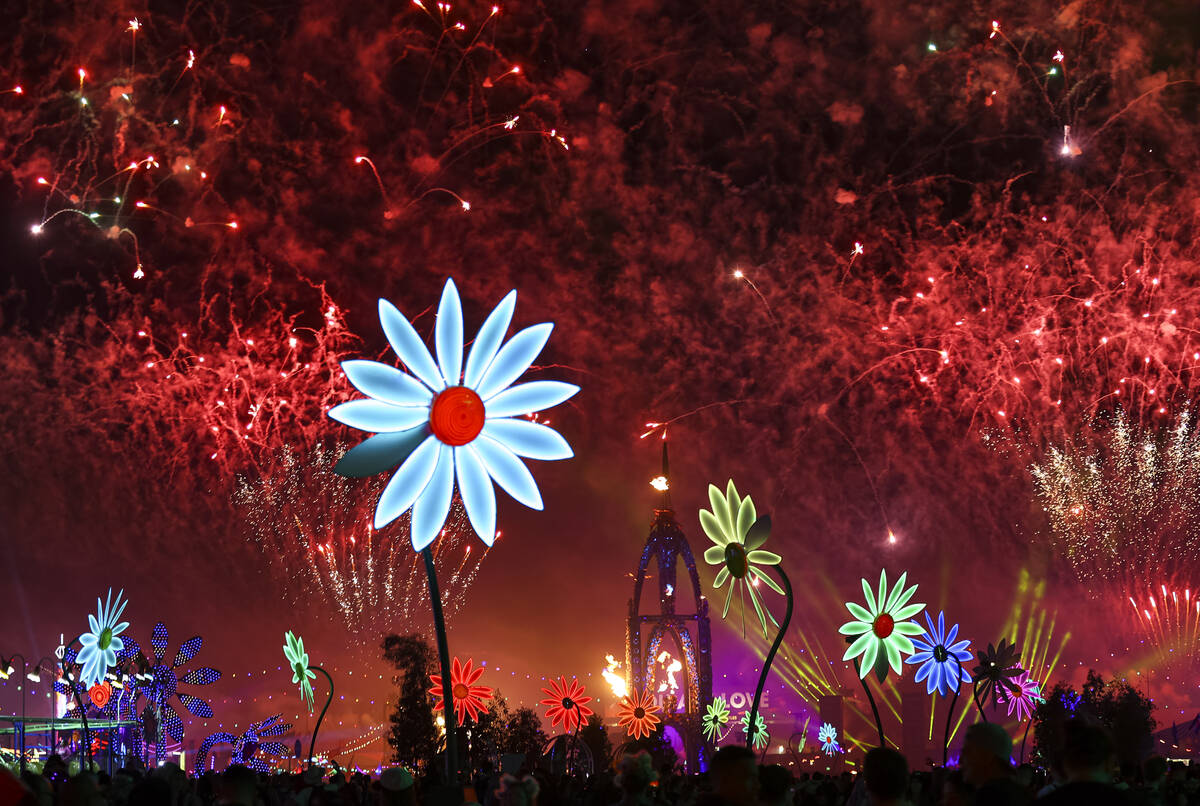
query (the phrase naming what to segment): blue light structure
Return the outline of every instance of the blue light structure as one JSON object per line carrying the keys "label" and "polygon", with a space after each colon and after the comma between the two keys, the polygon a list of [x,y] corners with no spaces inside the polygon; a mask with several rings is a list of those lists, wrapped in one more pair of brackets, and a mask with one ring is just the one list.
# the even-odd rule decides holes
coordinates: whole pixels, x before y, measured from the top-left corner
{"label": "blue light structure", "polygon": [[554,325],[544,323],[525,328],[503,344],[515,308],[516,292],[512,290],[486,318],[463,365],[463,308],[454,282],[447,279],[439,305],[434,334],[436,362],[409,321],[389,301],[379,300],[379,319],[387,339],[412,376],[395,367],[375,361],[354,360],[341,363],[347,379],[368,397],[341,404],[328,411],[330,417],[351,427],[376,434],[348,451],[334,469],[344,476],[365,477],[399,467],[382,491],[375,511],[374,528],[382,528],[412,508],[410,536],[415,551],[424,550],[440,533],[449,511],[456,480],[471,525],[488,547],[495,539],[496,504],[493,481],[523,505],[540,510],[544,506],[535,481],[520,457],[544,460],[570,459],[574,451],[556,430],[521,417],[562,403],[580,391],[576,385],[555,381],[535,381],[512,386],[540,354]]}
{"label": "blue light structure", "polygon": [[123,648],[123,640],[118,636],[129,626],[129,622],[118,622],[128,602],[122,602],[123,590],[119,592],[114,603],[110,587],[104,604],[97,597],[97,615],[88,615],[89,631],[82,633],[78,639],[82,646],[76,660],[82,667],[79,677],[85,689],[97,684],[103,680],[109,668],[116,663],[117,655]]}
{"label": "blue light structure", "polygon": [[927,694],[931,694],[936,690],[940,696],[946,696],[951,690],[957,692],[961,682],[972,682],[972,676],[963,669],[962,664],[973,659],[973,655],[968,649],[970,640],[956,641],[960,625],[954,624],[947,633],[945,626],[944,611],[940,611],[936,627],[928,612],[924,613],[929,628],[921,635],[912,639],[915,652],[905,659],[906,664],[920,664],[915,676],[915,682],[927,681]]}
{"label": "blue light structure", "polygon": [[240,736],[224,731],[213,733],[204,740],[197,752],[194,763],[194,773],[198,775],[203,774],[208,754],[217,744],[230,744],[233,748],[230,764],[240,764],[262,773],[270,773],[270,768],[264,757],[269,756],[277,758],[287,755],[288,747],[280,741],[269,740],[286,734],[292,730],[293,725],[289,723],[278,723],[283,714],[276,714],[264,720],[253,723]]}

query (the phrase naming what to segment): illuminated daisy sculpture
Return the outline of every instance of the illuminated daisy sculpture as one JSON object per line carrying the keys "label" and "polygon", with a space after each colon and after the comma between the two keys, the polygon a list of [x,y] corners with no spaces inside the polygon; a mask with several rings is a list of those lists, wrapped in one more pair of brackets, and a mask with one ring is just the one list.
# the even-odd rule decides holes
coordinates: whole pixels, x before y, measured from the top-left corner
{"label": "illuminated daisy sculpture", "polygon": [[289,630],[285,635],[285,642],[283,649],[286,659],[293,674],[292,683],[300,686],[301,699],[306,703],[309,711],[314,709],[314,694],[310,680],[315,679],[316,675],[308,666],[309,657],[304,648],[303,639],[295,635]]}
{"label": "illuminated daisy sculpture", "polygon": [[[782,624],[770,619],[779,628],[764,660],[751,709],[747,714],[747,722],[753,722],[757,716],[762,693],[772,663],[790,623],[794,600],[789,578],[782,569],[780,556],[760,548],[770,536],[772,522],[768,515],[758,516],[752,498],[740,496],[731,478],[724,493],[712,483],[708,489],[711,511],[700,509],[699,516],[702,527],[714,545],[705,550],[704,557],[709,564],[722,566],[714,581],[714,587],[721,588],[726,581],[731,581],[721,618],[726,618],[735,587],[740,586],[753,604],[766,638],[767,634],[766,619],[755,589],[759,581],[786,598],[786,609]],[[783,585],[778,584],[757,565],[773,567]]]}
{"label": "illuminated daisy sculpture", "polygon": [[765,527],[750,532],[758,519],[755,506],[750,496],[740,497],[732,478],[724,491],[710,483],[708,491],[712,511],[701,509],[699,515],[701,526],[713,544],[703,554],[708,565],[721,566],[714,580],[714,587],[719,589],[730,581],[721,617],[726,618],[736,588],[740,586],[755,608],[765,638],[767,634],[767,617],[764,613],[754,582],[760,582],[781,595],[786,595],[785,590],[757,565],[778,566],[782,558],[778,555],[760,548],[770,535],[769,518]]}
{"label": "illuminated daisy sculpture", "polygon": [[1019,667],[1020,655],[1018,646],[1014,643],[1009,643],[1007,639],[1003,639],[996,645],[988,644],[986,651],[978,651],[977,656],[978,662],[973,671],[974,690],[973,695],[978,709],[983,719],[988,721],[984,709],[990,698],[998,702],[1003,702],[1006,695],[1010,693],[1015,694],[1018,688],[1013,679],[1025,671]]}
{"label": "illuminated daisy sculpture", "polygon": [[830,723],[827,722],[822,724],[818,732],[818,738],[821,743],[821,748],[826,754],[831,756],[842,752],[837,740],[837,728]]}
{"label": "illuminated daisy sculpture", "polygon": [[926,682],[928,695],[936,691],[944,697],[952,690],[957,693],[961,682],[972,682],[972,676],[964,670],[962,663],[972,661],[973,655],[969,650],[970,640],[956,641],[959,629],[957,623],[946,633],[944,611],[941,611],[935,627],[928,612],[924,613],[929,628],[912,641],[915,651],[904,660],[909,664],[919,664],[915,677],[915,683]]}
{"label": "illuminated daisy sculpture", "polygon": [[562,722],[565,732],[572,733],[595,712],[585,705],[594,698],[585,695],[585,688],[574,678],[569,685],[563,676],[559,681],[549,680],[550,686],[541,690],[548,696],[539,703],[549,707],[546,714],[552,721],[552,727],[556,727]]}
{"label": "illuminated daisy sculpture", "polygon": [[754,728],[752,732],[750,729],[750,711],[745,711],[741,719],[742,731],[743,735],[748,735],[748,741],[752,742],[754,749],[761,749],[766,746],[769,741],[769,734],[766,728],[765,721],[761,715],[756,715],[754,722]]}
{"label": "illuminated daisy sculpture", "polygon": [[97,614],[88,616],[90,630],[80,635],[78,639],[82,647],[75,660],[82,666],[79,681],[86,689],[102,682],[110,667],[116,663],[118,653],[123,649],[124,643],[118,636],[128,628],[129,624],[119,620],[128,602],[122,602],[123,590],[119,592],[114,603],[110,587],[105,602],[97,598]]}
{"label": "illuminated daisy sculpture", "polygon": [[1018,722],[1030,719],[1036,706],[1044,701],[1039,684],[1027,671],[1023,671],[1012,681],[1016,687],[1016,691],[1005,691],[997,698],[1001,702],[1007,704],[1007,714],[1011,717],[1015,714]]}
{"label": "illuminated daisy sculpture", "polygon": [[562,403],[580,391],[574,384],[545,380],[511,386],[529,368],[548,340],[553,324],[545,323],[525,328],[503,343],[515,309],[516,291],[510,292],[484,321],[464,362],[463,308],[454,282],[447,279],[437,313],[434,337],[436,362],[409,321],[389,301],[379,300],[379,319],[389,342],[411,375],[380,361],[354,360],[341,363],[347,379],[368,397],[334,406],[328,416],[351,427],[376,434],[347,452],[334,469],[341,475],[364,478],[400,466],[385,486],[375,509],[374,526],[378,530],[412,509],[410,536],[414,550],[422,551],[438,536],[448,515],[456,482],[471,525],[484,543],[491,547],[496,535],[496,503],[493,481],[520,503],[538,510],[544,506],[537,485],[520,457],[554,461],[574,456],[569,444],[555,430],[521,417]]}
{"label": "illuminated daisy sculpture", "polygon": [[639,692],[635,691],[623,699],[618,707],[618,725],[627,728],[627,733],[635,739],[649,737],[661,720],[657,715],[662,710],[655,703],[652,695],[645,691]]}
{"label": "illuminated daisy sculpture", "polygon": [[[492,688],[476,684],[484,671],[483,667],[473,668],[473,659],[469,658],[464,667],[456,656],[453,660],[451,675],[451,689],[453,698],[455,715],[459,726],[464,725],[467,716],[478,723],[480,714],[484,712],[486,703],[492,696],[493,692]],[[429,693],[438,699],[433,710],[444,710],[443,682],[441,675],[430,675],[430,679],[433,684]]]}
{"label": "illuminated daisy sculpture", "polygon": [[918,588],[917,584],[905,589],[907,574],[903,573],[889,592],[886,570],[882,569],[877,592],[873,592],[868,580],[862,579],[862,587],[866,601],[866,608],[854,602],[846,602],[846,608],[855,619],[842,625],[839,632],[854,639],[843,656],[843,661],[854,660],[862,679],[872,668],[881,682],[886,678],[889,665],[898,676],[902,671],[902,655],[912,654],[915,648],[910,636],[920,635],[923,631],[919,624],[910,620],[926,607],[923,603],[908,604]]}
{"label": "illuminated daisy sculpture", "polygon": [[706,737],[711,741],[717,742],[724,737],[724,730],[730,719],[730,715],[725,698],[723,695],[714,698],[713,702],[706,706],[706,712],[702,719],[703,730]]}
{"label": "illuminated daisy sculpture", "polygon": [[304,647],[302,638],[288,631],[285,635],[284,653],[293,675],[293,684],[299,684],[302,698],[306,700],[311,712],[313,705],[313,690],[310,680],[315,679],[317,671],[324,676],[329,686],[328,696],[315,724],[308,757],[310,768],[314,762],[315,742],[325,715],[333,699],[334,693],[334,681],[327,671],[319,665],[309,665],[309,656]]}

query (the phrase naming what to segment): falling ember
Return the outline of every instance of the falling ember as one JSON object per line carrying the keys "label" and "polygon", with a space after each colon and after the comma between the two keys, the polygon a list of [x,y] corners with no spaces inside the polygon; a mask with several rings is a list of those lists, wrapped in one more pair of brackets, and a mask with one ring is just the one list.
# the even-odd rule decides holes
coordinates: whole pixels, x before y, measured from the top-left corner
{"label": "falling ember", "polygon": [[669,489],[669,480],[664,476],[659,475],[650,480],[650,485],[656,490],[664,492]]}

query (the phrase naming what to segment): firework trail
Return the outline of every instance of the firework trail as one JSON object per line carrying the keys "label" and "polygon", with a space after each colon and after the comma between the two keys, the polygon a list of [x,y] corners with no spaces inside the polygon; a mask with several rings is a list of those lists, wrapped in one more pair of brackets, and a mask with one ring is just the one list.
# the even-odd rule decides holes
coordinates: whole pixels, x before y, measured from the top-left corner
{"label": "firework trail", "polygon": [[[274,468],[257,478],[239,477],[233,501],[242,514],[246,538],[263,559],[272,578],[294,609],[303,612],[321,612],[336,620],[359,645],[374,648],[381,636],[402,622],[414,630],[426,630],[431,625],[424,568],[419,556],[411,550],[406,530],[372,530],[371,516],[382,482],[345,479],[332,471],[345,446],[316,446],[306,456],[284,447]],[[441,538],[433,544],[445,611],[450,617],[458,610],[488,551],[477,544],[461,503],[455,502]]]}

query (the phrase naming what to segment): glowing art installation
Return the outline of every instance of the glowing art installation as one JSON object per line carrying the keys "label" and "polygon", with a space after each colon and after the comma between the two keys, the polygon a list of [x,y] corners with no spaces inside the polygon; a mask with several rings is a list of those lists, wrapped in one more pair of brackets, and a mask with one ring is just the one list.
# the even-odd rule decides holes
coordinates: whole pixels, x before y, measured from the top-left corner
{"label": "glowing art installation", "polygon": [[293,683],[299,683],[301,690],[301,697],[307,700],[311,711],[312,706],[313,692],[309,680],[315,678],[317,672],[324,676],[329,686],[329,691],[326,702],[319,715],[313,730],[308,757],[310,768],[313,762],[316,739],[328,708],[332,702],[334,694],[334,681],[327,671],[319,665],[309,665],[309,654],[305,651],[302,638],[288,631],[285,635],[284,653],[293,674]]}
{"label": "glowing art installation", "polygon": [[208,755],[216,744],[230,744],[232,749],[229,765],[241,764],[261,773],[270,773],[271,769],[265,758],[269,756],[279,759],[288,755],[289,749],[284,743],[274,739],[291,731],[292,724],[279,722],[283,714],[276,714],[266,719],[252,723],[247,727],[246,731],[239,736],[223,731],[212,734],[205,739],[198,750],[194,762],[194,772],[198,775],[203,774]]}
{"label": "glowing art installation", "polygon": [[968,650],[970,640],[956,641],[960,625],[954,624],[947,633],[945,626],[944,612],[940,611],[936,627],[927,611],[925,615],[928,627],[922,635],[913,639],[914,652],[904,660],[909,664],[920,664],[915,676],[915,683],[926,682],[927,695],[936,691],[943,697],[951,690],[957,693],[961,682],[971,682],[971,676],[961,665],[973,659],[973,654]]}
{"label": "glowing art installation", "polygon": [[821,743],[821,748],[826,754],[831,756],[843,752],[837,741],[837,730],[835,726],[827,722],[822,724],[818,732],[818,738]]}
{"label": "glowing art installation", "polygon": [[594,713],[586,704],[594,698],[585,695],[585,689],[575,678],[568,684],[564,676],[557,681],[551,678],[548,687],[541,689],[548,697],[540,701],[541,705],[548,706],[546,716],[552,720],[552,727],[557,727],[561,723],[567,733],[573,732]]}
{"label": "glowing art installation", "polygon": [[760,548],[769,536],[769,529],[758,530],[752,535],[748,534],[758,518],[751,496],[740,497],[731,478],[724,494],[717,486],[709,484],[708,492],[712,511],[701,509],[699,515],[702,528],[713,543],[704,553],[704,559],[708,564],[721,567],[713,583],[715,588],[721,588],[727,581],[732,580],[726,595],[721,618],[727,616],[734,592],[739,583],[755,608],[765,637],[767,633],[767,617],[760,602],[753,580],[760,582],[781,595],[786,595],[782,587],[756,565],[779,565],[782,558],[778,555]]}
{"label": "glowing art installation", "polygon": [[978,709],[985,720],[984,708],[990,698],[1001,703],[1009,693],[1016,694],[1018,688],[1015,679],[1025,671],[1019,667],[1020,653],[1017,646],[1006,639],[1002,639],[997,646],[989,643],[986,651],[977,652],[978,663],[973,670],[974,689],[973,694]]}
{"label": "glowing art installation", "polygon": [[412,508],[411,539],[414,550],[421,551],[437,537],[449,513],[455,481],[474,530],[488,547],[495,541],[496,502],[493,481],[521,503],[538,510],[544,506],[536,483],[520,457],[544,460],[566,459],[574,455],[569,445],[555,430],[521,417],[562,403],[580,391],[576,385],[555,381],[534,381],[514,386],[510,385],[528,370],[548,340],[553,324],[544,323],[525,328],[502,344],[513,315],[517,293],[512,290],[486,318],[463,365],[463,312],[455,283],[447,279],[438,309],[434,335],[436,362],[409,321],[389,301],[379,300],[379,316],[386,338],[410,373],[376,361],[354,360],[341,363],[347,377],[367,398],[341,404],[328,411],[330,417],[351,427],[377,434],[347,452],[335,468],[342,476],[368,477],[400,465],[381,493],[375,512],[374,527],[382,528]]}
{"label": "glowing art installation", "polygon": [[1037,705],[1044,701],[1039,683],[1026,671],[1022,671],[1013,681],[1017,689],[999,695],[998,701],[1007,704],[1007,714],[1011,717],[1015,714],[1018,722],[1030,719]]}
{"label": "glowing art installation", "polygon": [[293,673],[292,684],[299,684],[301,697],[311,713],[314,707],[314,694],[310,680],[315,679],[316,675],[308,666],[309,657],[304,648],[303,639],[295,635],[290,630],[285,633],[284,655]]}
{"label": "glowing art installation", "polygon": [[[476,683],[484,672],[483,667],[473,668],[473,659],[469,659],[464,666],[456,656],[453,660],[451,675],[451,687],[453,698],[453,706],[458,725],[463,726],[468,715],[476,722],[485,709],[486,701],[492,697],[493,689]],[[439,675],[430,675],[430,679],[433,684],[429,693],[438,700],[433,707],[434,712],[444,710],[443,678]]]}
{"label": "glowing art installation", "polygon": [[656,705],[652,694],[647,691],[635,692],[621,701],[618,707],[618,725],[627,729],[627,734],[636,739],[647,738],[654,732],[655,726],[661,722],[658,715],[662,709]]}
{"label": "glowing art installation", "polygon": [[899,676],[902,671],[902,655],[912,654],[915,648],[910,636],[920,635],[923,631],[919,624],[908,620],[920,613],[925,607],[924,603],[907,604],[918,589],[916,584],[906,589],[907,572],[903,573],[889,592],[886,571],[882,569],[877,592],[873,592],[867,579],[861,581],[867,607],[848,601],[845,606],[854,618],[839,629],[840,634],[855,638],[843,656],[843,662],[861,657],[858,671],[861,679],[873,668],[880,682],[885,679],[889,666]]}
{"label": "glowing art installation", "polygon": [[729,723],[730,715],[725,698],[722,694],[716,697],[712,702],[706,706],[706,712],[702,719],[703,730],[707,739],[716,742],[723,738],[725,727]]}
{"label": "glowing art installation", "polygon": [[76,660],[82,667],[80,683],[88,689],[102,682],[110,667],[116,663],[117,655],[124,646],[123,640],[118,636],[128,628],[128,622],[118,622],[128,602],[122,602],[123,590],[118,593],[114,602],[110,587],[105,602],[97,598],[97,612],[95,616],[88,615],[89,631],[80,635],[79,640],[82,646]]}
{"label": "glowing art installation", "polygon": [[770,738],[764,719],[761,715],[757,715],[754,721],[754,728],[752,732],[750,729],[750,711],[745,711],[741,719],[742,733],[748,736],[748,741],[752,742],[754,749],[761,749],[766,746]]}
{"label": "glowing art installation", "polygon": [[104,709],[111,698],[112,692],[112,686],[106,681],[92,686],[88,690],[89,699],[95,708],[100,709]]}

